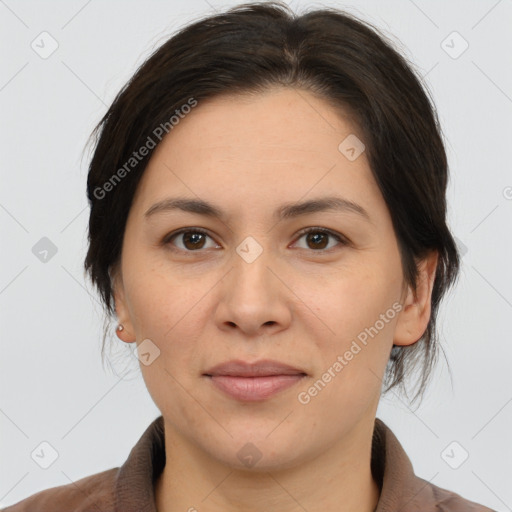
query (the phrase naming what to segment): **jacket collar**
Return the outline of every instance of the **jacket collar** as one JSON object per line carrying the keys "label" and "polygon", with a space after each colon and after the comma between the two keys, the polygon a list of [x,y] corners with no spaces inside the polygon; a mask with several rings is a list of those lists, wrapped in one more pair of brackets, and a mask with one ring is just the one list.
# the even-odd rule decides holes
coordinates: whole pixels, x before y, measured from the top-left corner
{"label": "jacket collar", "polygon": [[[382,420],[376,417],[372,442],[371,468],[373,476],[381,489],[379,501],[375,512],[394,512],[401,509],[411,512],[418,510],[425,510],[425,505],[430,504],[433,508],[436,502],[432,486],[426,481],[415,476],[411,462],[398,440]],[[119,468],[115,482],[116,509],[120,512],[156,512],[154,489],[154,483],[165,467],[165,444],[163,415],[152,422],[132,449],[125,463]]]}

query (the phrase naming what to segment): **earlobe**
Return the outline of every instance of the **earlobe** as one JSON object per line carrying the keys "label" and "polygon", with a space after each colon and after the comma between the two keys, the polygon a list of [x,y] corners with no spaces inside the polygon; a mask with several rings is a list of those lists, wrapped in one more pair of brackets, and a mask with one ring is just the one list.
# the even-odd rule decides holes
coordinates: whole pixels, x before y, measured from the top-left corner
{"label": "earlobe", "polygon": [[121,335],[122,331],[124,330],[124,326],[120,323],[118,323],[116,329],[116,334],[120,340],[125,341]]}
{"label": "earlobe", "polygon": [[127,343],[131,343],[135,341],[131,335],[126,330],[124,324],[120,323],[116,324],[116,326],[115,331],[118,338],[122,341]]}
{"label": "earlobe", "polygon": [[131,343],[137,341],[133,333],[133,327],[131,323],[130,318],[126,304],[124,292],[124,287],[120,276],[116,271],[114,275],[111,279],[111,286],[114,303],[114,307],[118,321],[115,331],[118,338],[122,341],[127,343]]}
{"label": "earlobe", "polygon": [[418,341],[423,335],[429,323],[431,311],[431,300],[434,281],[437,267],[438,257],[437,251],[432,251],[430,254],[418,263],[418,273],[416,290],[415,294],[411,285],[408,286],[405,300],[403,304],[403,308],[398,317],[395,329],[393,344],[402,346],[411,345]]}

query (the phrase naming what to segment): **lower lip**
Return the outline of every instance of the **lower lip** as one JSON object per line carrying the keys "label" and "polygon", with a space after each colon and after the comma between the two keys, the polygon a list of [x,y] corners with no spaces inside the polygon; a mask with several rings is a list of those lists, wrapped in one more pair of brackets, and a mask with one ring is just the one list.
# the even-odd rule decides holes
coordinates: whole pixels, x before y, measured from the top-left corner
{"label": "lower lip", "polygon": [[291,387],[301,380],[305,375],[278,375],[259,377],[248,377],[226,376],[217,375],[208,377],[216,387],[228,395],[236,399],[246,401],[260,401],[269,398],[279,392]]}

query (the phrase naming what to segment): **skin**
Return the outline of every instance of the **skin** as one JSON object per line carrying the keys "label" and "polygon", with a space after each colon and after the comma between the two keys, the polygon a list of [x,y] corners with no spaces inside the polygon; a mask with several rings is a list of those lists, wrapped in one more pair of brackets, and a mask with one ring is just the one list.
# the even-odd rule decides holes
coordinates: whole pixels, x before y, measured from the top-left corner
{"label": "skin", "polygon": [[[303,90],[277,88],[255,96],[218,97],[200,103],[172,129],[156,149],[138,187],[126,225],[121,259],[113,278],[116,313],[125,330],[116,333],[126,344],[150,339],[161,353],[150,365],[139,365],[148,391],[164,417],[167,463],[154,488],[158,512],[191,511],[292,511],[301,506],[310,511],[372,512],[377,504],[380,491],[370,472],[371,439],[385,369],[392,345],[411,345],[424,334],[430,315],[430,302],[437,257],[435,252],[421,262],[416,296],[404,281],[398,247],[389,212],[372,175],[365,152],[351,162],[337,148],[349,133],[363,139],[357,128],[324,101]],[[203,374],[215,364],[236,358],[252,362],[269,358],[303,369],[308,375],[295,385],[260,402],[241,402],[221,393]],[[397,302],[402,308],[307,405],[299,402],[297,394],[310,388],[350,347],[357,335],[372,325]],[[271,213],[282,204],[335,195],[358,203],[369,213],[370,221],[349,211],[321,211],[277,222]],[[162,212],[145,219],[143,213],[159,200],[178,196],[209,201],[227,213],[223,220],[178,210]],[[262,247],[262,253],[250,264],[235,251],[248,235]],[[253,443],[263,456],[253,467],[246,467],[236,455],[247,442]],[[344,245],[331,236],[309,239],[298,231],[310,227],[323,227],[349,239]],[[182,228],[204,228],[209,234],[192,242],[180,235],[169,241],[169,235]]]}

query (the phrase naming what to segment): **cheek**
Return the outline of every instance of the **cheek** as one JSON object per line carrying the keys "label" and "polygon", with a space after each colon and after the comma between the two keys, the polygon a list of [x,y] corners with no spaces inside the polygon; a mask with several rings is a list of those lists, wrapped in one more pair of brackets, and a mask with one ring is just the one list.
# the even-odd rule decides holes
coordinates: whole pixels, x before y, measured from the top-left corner
{"label": "cheek", "polygon": [[355,282],[338,287],[336,292],[331,289],[330,300],[320,305],[319,310],[329,311],[327,321],[334,334],[315,337],[320,364],[315,367],[315,374],[301,390],[302,394],[298,399],[304,406],[304,413],[311,417],[322,417],[324,423],[332,425],[345,423],[348,416],[358,417],[377,403],[381,391],[383,378],[392,344],[396,315],[389,291],[365,283]]}
{"label": "cheek", "polygon": [[[320,377],[326,371],[344,376],[331,381],[338,384],[329,385],[334,393],[343,380],[344,393],[360,395],[363,386],[374,387],[382,377],[392,344],[401,282],[394,267],[390,266],[387,270],[376,262],[371,263],[367,261],[359,270],[344,274],[340,279],[334,280],[310,297],[315,306],[314,311],[322,322],[315,321],[317,336],[313,335],[320,353],[323,367],[318,369]],[[319,335],[320,328],[327,335]]]}
{"label": "cheek", "polygon": [[[199,287],[184,281],[180,276],[170,275],[158,267],[154,268],[147,266],[147,270],[130,273],[125,285],[129,299],[130,311],[138,341],[142,337],[159,339],[163,341],[169,337],[173,337],[174,333],[180,329],[180,324],[187,319],[187,315],[194,314],[201,297]],[[137,267],[144,268],[144,264]]]}
{"label": "cheek", "polygon": [[398,281],[392,278],[391,274],[378,266],[368,263],[362,265],[357,269],[346,272],[342,269],[335,278],[323,281],[321,286],[309,287],[309,293],[304,288],[303,293],[314,306],[311,309],[323,322],[328,329],[331,338],[343,340],[355,336],[363,329],[370,326],[378,319],[380,314],[385,312],[399,296]]}

